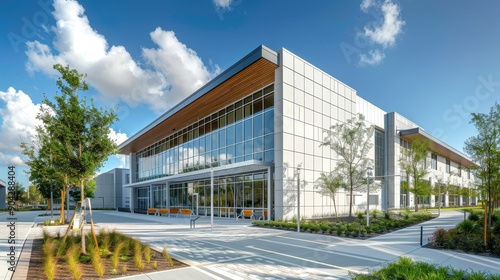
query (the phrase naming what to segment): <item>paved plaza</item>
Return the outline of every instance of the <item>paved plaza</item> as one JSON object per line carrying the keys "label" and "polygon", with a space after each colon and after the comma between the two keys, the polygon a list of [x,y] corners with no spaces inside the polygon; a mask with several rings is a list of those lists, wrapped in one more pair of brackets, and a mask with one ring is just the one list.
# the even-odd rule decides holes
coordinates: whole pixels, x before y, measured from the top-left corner
{"label": "paved plaza", "polygon": [[[420,225],[424,227],[424,243],[434,230],[440,227],[451,228],[464,219],[463,213],[456,211],[442,211],[440,217],[428,222],[369,239],[363,240],[316,234],[300,233],[292,231],[253,227],[250,220],[216,219],[212,228],[209,217],[198,219],[195,230],[190,227],[188,218],[151,216],[111,211],[94,211],[94,218],[97,230],[102,228],[113,229],[152,245],[159,250],[166,246],[172,256],[190,265],[191,267],[130,277],[129,279],[215,279],[349,279],[349,272],[359,273],[378,268],[403,256],[418,260],[456,268],[500,274],[500,259],[471,255],[448,251],[420,248]],[[19,260],[13,279],[25,279],[29,261],[29,245],[32,239],[41,236],[41,227],[32,226],[48,218],[36,216],[46,212],[18,212],[16,224],[16,245],[26,244],[23,254],[19,257],[20,247],[16,247],[16,253]],[[0,270],[4,279],[10,279],[12,275],[8,269],[8,227],[2,226],[0,232]],[[0,223],[7,224],[7,214],[0,214]],[[57,230],[57,226],[50,229]]]}

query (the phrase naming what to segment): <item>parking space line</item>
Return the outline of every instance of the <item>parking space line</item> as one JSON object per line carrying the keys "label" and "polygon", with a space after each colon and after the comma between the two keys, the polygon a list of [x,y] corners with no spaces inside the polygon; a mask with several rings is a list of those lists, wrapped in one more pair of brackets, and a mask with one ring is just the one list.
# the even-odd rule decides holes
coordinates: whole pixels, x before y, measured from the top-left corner
{"label": "parking space line", "polygon": [[370,261],[377,261],[373,258],[370,258],[343,253],[326,250],[325,250],[318,248],[313,248],[305,246],[298,245],[294,245],[289,243],[285,243],[276,241],[272,241],[264,239],[259,239],[257,240],[282,245],[295,247],[305,249],[318,251],[330,254],[332,254],[344,256]]}
{"label": "parking space line", "polygon": [[247,247],[252,249],[269,253],[282,256],[289,258],[297,259],[303,261],[318,264],[320,265],[329,267],[343,270],[355,273],[363,273],[360,271],[351,269],[326,263],[321,262],[308,259],[295,256],[277,252],[269,250],[258,248],[255,245],[247,246]]}

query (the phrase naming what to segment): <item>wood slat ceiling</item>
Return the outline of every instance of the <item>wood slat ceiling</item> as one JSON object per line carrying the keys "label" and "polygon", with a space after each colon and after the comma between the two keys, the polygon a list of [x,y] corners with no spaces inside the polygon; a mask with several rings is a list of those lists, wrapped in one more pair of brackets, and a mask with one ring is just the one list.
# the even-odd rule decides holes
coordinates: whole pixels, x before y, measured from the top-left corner
{"label": "wood slat ceiling", "polygon": [[145,133],[138,138],[122,148],[119,152],[121,154],[127,154],[138,151],[174,133],[188,125],[197,121],[209,115],[266,86],[275,82],[275,70],[278,66],[262,57],[257,61],[213,89],[182,109],[178,112],[155,127]]}
{"label": "wood slat ceiling", "polygon": [[405,141],[411,142],[413,141],[415,137],[417,137],[422,139],[426,139],[431,141],[431,145],[438,155],[448,159],[463,166],[467,168],[469,168],[475,165],[473,162],[466,158],[462,157],[462,156],[439,144],[418,133],[413,133],[415,134],[410,134],[402,136],[401,137],[401,138],[407,140]]}

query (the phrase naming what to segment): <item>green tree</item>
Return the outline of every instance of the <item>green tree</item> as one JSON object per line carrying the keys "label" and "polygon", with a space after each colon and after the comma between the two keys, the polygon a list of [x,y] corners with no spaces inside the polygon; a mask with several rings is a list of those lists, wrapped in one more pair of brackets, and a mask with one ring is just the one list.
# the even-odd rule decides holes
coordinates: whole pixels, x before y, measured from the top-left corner
{"label": "green tree", "polygon": [[[39,118],[43,124],[43,130],[47,135],[42,142],[42,151],[46,154],[50,152],[52,166],[54,167],[54,173],[59,179],[64,187],[64,191],[61,191],[62,209],[67,190],[74,185],[80,188],[80,201],[84,201],[85,189],[85,181],[91,178],[94,174],[104,163],[106,159],[117,151],[116,143],[109,138],[108,134],[111,126],[117,118],[116,110],[109,110],[95,107],[92,98],[89,105],[86,97],[80,98],[78,94],[88,90],[88,86],[85,81],[86,75],[78,73],[76,69],[71,69],[67,66],[57,64],[53,67],[61,74],[56,83],[60,91],[60,95],[54,96],[54,103],[45,97]],[[82,226],[82,252],[85,253],[85,241]]]}
{"label": "green tree", "polygon": [[19,208],[20,204],[28,203],[27,202],[27,198],[26,191],[23,185],[19,182],[15,182],[14,188],[15,187],[14,197],[13,197],[16,202],[16,204]]}
{"label": "green tree", "polygon": [[[89,198],[94,198],[95,188],[96,190],[96,184],[94,179],[93,178],[85,181],[84,186],[84,197]],[[81,190],[78,188],[72,188],[70,191],[70,195],[73,200],[75,201],[79,201],[81,197]]]}
{"label": "green tree", "polygon": [[322,195],[330,197],[333,201],[334,209],[336,217],[338,217],[338,212],[337,210],[335,196],[339,189],[347,189],[345,184],[346,180],[341,174],[334,172],[330,172],[328,173],[321,173],[321,174],[316,183],[316,187]]}
{"label": "green tree", "polygon": [[[486,202],[485,221],[491,228],[492,222],[493,203],[500,198],[500,104],[495,104],[487,114],[481,113],[472,113],[472,117],[471,122],[476,129],[479,135],[468,138],[465,143],[465,151],[477,165],[473,170],[475,176],[479,181],[478,188]],[[485,233],[484,242],[486,246],[487,238]],[[485,232],[487,228],[485,225]]]}
{"label": "green tree", "polygon": [[429,166],[428,157],[429,151],[433,151],[430,140],[415,137],[411,143],[411,147],[407,148],[401,147],[401,155],[399,159],[399,163],[402,173],[406,175],[408,180],[402,183],[402,190],[413,193],[415,205],[415,212],[418,212],[418,196],[430,196],[432,190],[430,184],[425,178],[425,177],[429,172],[427,167]]}
{"label": "green tree", "polygon": [[29,204],[39,205],[42,202],[43,198],[43,197],[38,189],[36,185],[30,185],[27,192],[25,192],[23,199],[27,201],[28,205]]}
{"label": "green tree", "polygon": [[374,126],[365,126],[364,116],[359,114],[343,123],[339,123],[330,127],[330,130],[325,131],[326,135],[321,145],[330,147],[339,157],[336,168],[333,171],[336,176],[340,176],[344,181],[342,185],[344,189],[349,192],[350,197],[349,202],[349,216],[352,217],[353,197],[354,191],[363,191],[366,185],[366,174],[367,170],[372,164],[372,160],[368,158],[368,154],[373,146],[373,140]]}

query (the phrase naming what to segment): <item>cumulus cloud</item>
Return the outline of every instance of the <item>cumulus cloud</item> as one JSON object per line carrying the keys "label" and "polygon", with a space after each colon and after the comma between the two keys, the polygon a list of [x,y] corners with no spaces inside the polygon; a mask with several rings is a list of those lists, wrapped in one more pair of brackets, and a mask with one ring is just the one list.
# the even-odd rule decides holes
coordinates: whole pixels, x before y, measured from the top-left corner
{"label": "cumulus cloud", "polygon": [[367,13],[369,8],[374,4],[373,1],[374,0],[363,0],[360,6],[360,7],[363,12]]}
{"label": "cumulus cloud", "polygon": [[84,9],[78,2],[71,0],[55,0],[53,15],[57,25],[51,27],[51,31],[56,35],[51,47],[36,41],[26,43],[28,60],[26,67],[29,72],[39,71],[51,75],[56,74],[52,68],[55,63],[66,64],[82,73],[87,73],[87,82],[95,88],[106,98],[113,101],[122,100],[132,107],[138,104],[145,104],[158,113],[172,107],[219,73],[220,69],[216,66],[209,70],[195,52],[180,42],[172,31],[165,31],[159,28],[150,33],[151,39],[159,47],[150,49],[144,48],[142,53],[145,65],[135,61],[124,46],[109,46],[105,37],[93,28],[84,13]]}
{"label": "cumulus cloud", "polygon": [[125,134],[127,133],[123,133],[120,131],[116,131],[112,128],[109,129],[108,137],[112,140],[118,145],[122,143],[128,139],[128,136]]}
{"label": "cumulus cloud", "polygon": [[[29,142],[32,136],[36,134],[36,126],[43,124],[36,118],[41,109],[42,104],[34,104],[30,96],[23,92],[12,87],[8,87],[7,91],[0,91],[0,118],[2,121],[0,128],[0,134],[2,138],[0,142],[0,165],[23,165],[20,146],[21,142]],[[129,137],[124,133],[110,128],[108,136],[118,144],[123,142]],[[125,156],[117,156],[124,163],[126,158]]]}
{"label": "cumulus cloud", "polygon": [[234,0],[213,0],[214,5],[218,8],[227,9],[229,9],[230,8],[233,1]]}
{"label": "cumulus cloud", "polygon": [[380,20],[369,26],[365,26],[363,32],[361,32],[357,35],[367,39],[370,44],[375,48],[370,50],[368,54],[360,53],[360,65],[375,65],[380,63],[385,56],[382,50],[394,46],[398,37],[402,33],[402,29],[405,23],[401,16],[401,10],[398,4],[393,3],[391,0],[385,0],[382,4],[374,0],[363,0],[360,6],[361,12],[368,13],[373,10],[376,12],[381,14]]}
{"label": "cumulus cloud", "polygon": [[40,108],[40,104],[34,104],[29,96],[22,91],[10,87],[5,92],[0,90],[0,103],[3,103],[0,109],[0,118],[2,122],[0,129],[0,135],[2,135],[0,143],[0,165],[19,165],[23,163],[19,155],[21,150],[19,143],[29,141],[31,135],[35,134],[35,126],[40,123],[36,118]]}
{"label": "cumulus cloud", "polygon": [[370,50],[368,54],[365,54],[361,53],[360,56],[360,62],[359,60],[360,65],[376,65],[380,63],[383,59],[385,56],[386,55],[379,50]]}

